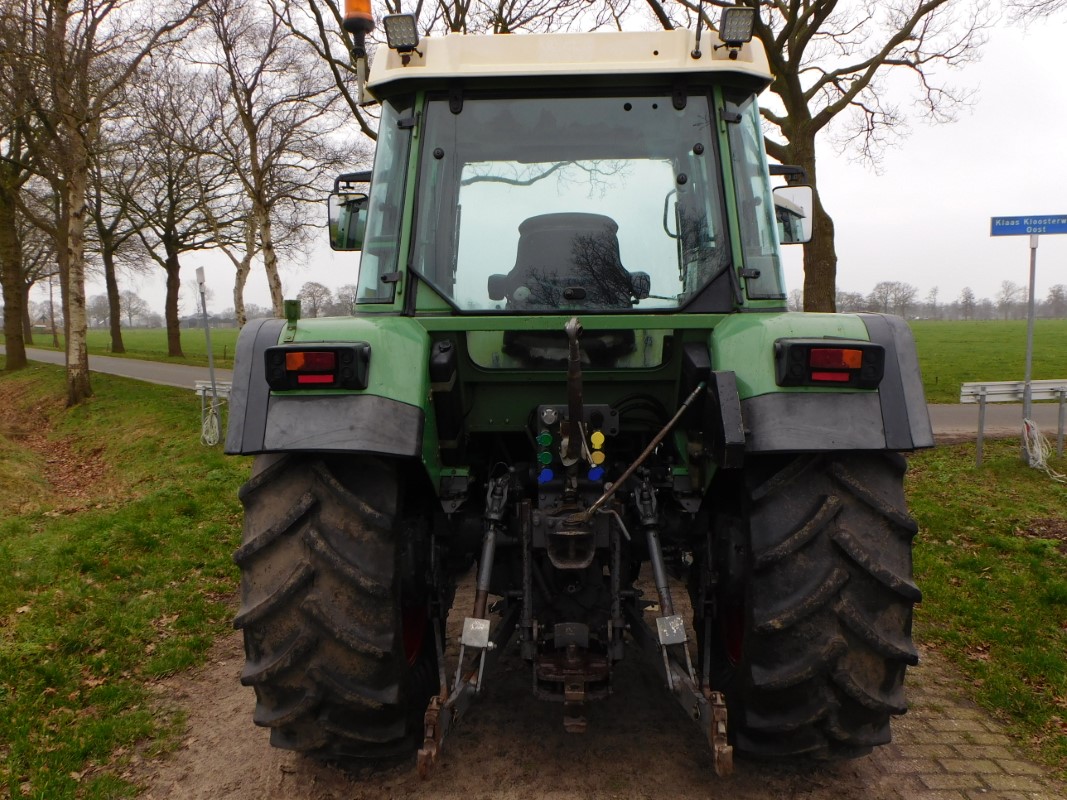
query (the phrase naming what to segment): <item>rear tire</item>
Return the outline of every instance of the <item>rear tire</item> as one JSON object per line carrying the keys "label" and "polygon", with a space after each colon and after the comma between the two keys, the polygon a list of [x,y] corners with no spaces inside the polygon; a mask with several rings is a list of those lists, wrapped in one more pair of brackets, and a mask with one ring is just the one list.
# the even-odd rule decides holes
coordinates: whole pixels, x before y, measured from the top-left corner
{"label": "rear tire", "polygon": [[271,729],[271,745],[332,759],[383,758],[411,753],[429,695],[436,687],[436,660],[431,627],[426,624],[427,593],[425,575],[408,575],[405,584],[399,567],[403,553],[415,548],[399,521],[399,479],[393,462],[363,455],[340,459],[296,454],[257,457],[251,478],[238,493],[245,508],[244,542],[233,556],[242,573],[242,604],[234,624],[244,632],[246,663],[240,681],[254,688],[257,700],[254,723]]}
{"label": "rear tire", "polygon": [[[904,458],[892,452],[812,455],[760,461],[746,469],[746,507],[719,518],[728,522],[714,535],[734,539],[715,552],[733,551],[735,568],[745,577],[719,573],[718,618],[713,621],[713,688],[725,691],[730,708],[730,725],[738,752],[757,759],[802,756],[814,759],[854,757],[890,741],[890,717],[906,712],[903,685],[906,667],[919,661],[911,639],[912,607],[922,596],[912,579],[911,541],[918,527],[907,512],[903,492]],[[696,629],[702,632],[704,620],[696,619]],[[716,563],[730,562],[720,555]]]}

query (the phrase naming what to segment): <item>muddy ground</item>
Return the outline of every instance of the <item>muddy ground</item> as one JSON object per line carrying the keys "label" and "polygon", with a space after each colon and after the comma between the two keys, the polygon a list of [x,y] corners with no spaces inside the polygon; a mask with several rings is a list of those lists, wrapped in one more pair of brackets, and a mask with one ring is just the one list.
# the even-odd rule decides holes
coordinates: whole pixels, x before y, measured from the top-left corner
{"label": "muddy ground", "polygon": [[167,682],[166,694],[189,710],[189,733],[180,750],[150,766],[143,800],[196,799],[261,800],[266,797],[320,800],[396,798],[474,799],[583,798],[825,798],[878,800],[902,797],[889,785],[882,785],[885,770],[870,758],[816,769],[778,768],[738,761],[735,775],[727,781],[716,778],[702,736],[664,689],[650,664],[624,661],[616,673],[616,696],[590,708],[588,732],[580,736],[563,732],[560,707],[533,699],[527,670],[512,647],[503,655],[482,699],[448,740],[436,773],[427,781],[420,780],[412,762],[350,774],[268,746],[268,732],[252,725],[253,692],[237,682],[243,659],[239,634],[219,641],[206,668]]}
{"label": "muddy ground", "polygon": [[[770,765],[738,760],[731,779],[716,778],[702,733],[669,695],[655,666],[634,649],[615,671],[615,696],[589,706],[587,733],[579,735],[564,733],[561,706],[533,699],[529,671],[512,641],[486,679],[486,691],[446,742],[437,770],[428,781],[419,780],[413,758],[408,762],[347,772],[268,746],[268,731],[252,725],[253,691],[238,684],[244,657],[239,633],[218,640],[204,668],[168,680],[159,686],[161,701],[180,704],[188,713],[188,735],[178,751],[133,769],[129,775],[147,787],[142,800],[187,799],[260,800],[265,797],[320,800],[376,798],[498,799],[539,798],[729,798],[733,799],[804,798],[811,800],[911,800],[911,792],[902,791],[898,764],[907,757],[895,744],[859,760],[814,767]],[[449,623],[462,619],[467,606],[461,589]],[[920,680],[925,670],[944,669],[929,658],[908,677]]]}

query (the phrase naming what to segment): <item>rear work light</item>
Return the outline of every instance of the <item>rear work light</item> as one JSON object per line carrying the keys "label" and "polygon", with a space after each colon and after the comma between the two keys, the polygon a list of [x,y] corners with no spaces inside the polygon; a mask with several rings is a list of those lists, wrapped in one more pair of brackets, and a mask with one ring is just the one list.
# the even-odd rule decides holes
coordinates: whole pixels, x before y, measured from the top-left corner
{"label": "rear work light", "polygon": [[266,378],[271,390],[278,391],[305,389],[336,389],[361,390],[367,388],[370,347],[369,343],[355,343],[346,345],[284,346],[269,347],[265,353]]}
{"label": "rear work light", "polygon": [[881,345],[860,341],[833,339],[780,339],[775,342],[776,382],[778,386],[829,386],[868,389],[877,388],[884,374],[885,351]]}

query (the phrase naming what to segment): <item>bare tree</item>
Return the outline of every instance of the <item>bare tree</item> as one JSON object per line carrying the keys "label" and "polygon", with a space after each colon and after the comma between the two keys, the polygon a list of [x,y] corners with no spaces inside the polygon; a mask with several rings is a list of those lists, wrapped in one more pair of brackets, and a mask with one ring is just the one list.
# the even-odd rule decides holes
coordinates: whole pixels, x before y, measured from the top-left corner
{"label": "bare tree", "polygon": [[894,290],[893,283],[888,281],[883,281],[876,284],[868,296],[867,303],[869,308],[876,310],[882,313],[889,313],[892,307],[893,302]]}
{"label": "bare tree", "polygon": [[[485,33],[542,32],[575,29],[593,30],[604,27],[622,28],[625,20],[638,15],[631,8],[631,0],[614,0],[593,4],[585,0],[488,0],[481,2],[466,0],[416,0],[412,4],[398,0],[374,0],[375,17],[379,19],[386,14],[407,13],[416,15],[418,30],[424,35],[432,33]],[[351,55],[355,43],[350,34],[343,30],[343,2],[339,0],[269,0],[275,13],[292,33],[302,39],[325,63],[338,95],[359,127],[362,134],[371,139],[376,139],[377,120],[357,101],[355,75]],[[381,44],[381,31],[375,30],[369,37],[370,43]]]}
{"label": "bare tree", "polygon": [[806,309],[832,312],[836,279],[837,259],[832,220],[819,198],[816,162],[816,140],[822,131],[831,131],[839,151],[851,149],[867,161],[876,161],[886,142],[905,131],[905,114],[887,100],[886,76],[891,71],[909,74],[915,79],[918,106],[934,121],[949,120],[970,95],[938,81],[938,71],[971,62],[984,41],[983,33],[987,20],[979,4],[967,8],[947,0],[902,0],[842,8],[833,0],[801,4],[773,3],[768,20],[757,22],[756,34],[766,47],[776,79],[770,88],[782,102],[784,114],[764,108],[764,118],[778,129],[779,138],[767,137],[767,152],[777,160],[803,167],[815,189],[814,224],[821,233],[804,247]]}
{"label": "bare tree", "polygon": [[1006,5],[1016,20],[1021,20],[1025,22],[1038,21],[1052,16],[1067,9],[1067,0],[1008,0]]}
{"label": "bare tree", "polygon": [[803,311],[803,294],[801,290],[797,288],[795,288],[789,292],[788,301],[788,311]]}
{"label": "bare tree", "polygon": [[1046,302],[1049,315],[1056,318],[1060,318],[1067,314],[1067,287],[1063,284],[1057,284],[1050,287]]}
{"label": "bare tree", "polygon": [[317,282],[305,282],[297,295],[308,317],[318,317],[323,310],[328,307],[332,300],[332,296],[330,290],[322,284]]}
{"label": "bare tree", "polygon": [[869,306],[866,297],[861,293],[838,290],[836,293],[836,306],[838,311],[845,312],[858,312],[867,310]]}
{"label": "bare tree", "polygon": [[47,279],[48,289],[47,317],[52,337],[52,346],[58,349],[59,345],[57,320],[66,328],[66,321],[64,318],[64,310],[61,304],[58,309],[55,301],[56,289],[55,285],[59,276],[58,272],[48,273]]}
{"label": "bare tree", "polygon": [[88,299],[86,309],[89,325],[102,327],[108,325],[111,311],[107,295],[93,295]]}
{"label": "bare tree", "polygon": [[23,337],[27,345],[33,344],[32,327],[29,312],[29,296],[31,289],[36,285],[59,277],[54,239],[33,224],[23,212],[18,217],[17,230],[20,246],[22,261],[21,265],[22,275],[21,280],[24,312],[23,317]]}
{"label": "bare tree", "polygon": [[234,315],[239,327],[244,327],[251,312],[244,300],[244,291],[248,277],[251,272],[253,261],[260,251],[257,222],[255,217],[246,209],[241,215],[240,221],[235,225],[235,229],[243,233],[243,242],[231,244],[221,235],[217,236],[217,248],[226,255],[235,268],[235,282],[233,291],[234,307]]}
{"label": "bare tree", "polygon": [[[906,133],[905,114],[890,102],[886,82],[890,71],[914,77],[917,104],[932,121],[948,121],[970,95],[941,81],[944,68],[965,65],[977,57],[990,18],[983,4],[966,5],[950,0],[891,0],[881,3],[845,4],[832,0],[810,0],[804,3],[781,0],[739,0],[739,4],[757,8],[756,36],[765,47],[775,78],[770,88],[781,104],[781,109],[761,108],[770,129],[766,140],[768,154],[778,161],[802,167],[815,190],[813,224],[819,234],[804,246],[804,307],[811,311],[834,311],[837,263],[833,222],[819,198],[815,143],[820,135],[829,134],[840,152],[848,150],[867,162],[876,162],[887,141]],[[646,0],[661,25],[673,27],[671,15],[660,0]],[[694,0],[675,0],[690,11],[702,7]],[[723,1],[706,5],[733,5]]]}
{"label": "bare tree", "polygon": [[929,318],[936,319],[940,316],[938,301],[939,288],[935,286],[928,291],[926,302],[926,313]]}
{"label": "bare tree", "polygon": [[142,133],[128,117],[115,120],[105,120],[101,132],[101,141],[96,147],[90,170],[90,187],[87,209],[92,225],[93,241],[89,244],[99,255],[103,268],[107,300],[110,305],[109,326],[112,353],[126,353],[122,337],[120,299],[116,267],[136,246],[138,221],[135,216],[133,199],[140,183],[144,180],[147,170],[136,143]]}
{"label": "bare tree", "polygon": [[66,299],[68,251],[66,245],[68,237],[69,206],[65,180],[60,174],[44,169],[44,176],[35,171],[22,186],[18,198],[23,266],[23,279],[27,292],[36,280],[48,279],[50,296],[58,289],[59,318],[63,323],[65,339],[69,337],[69,326],[66,317]]}
{"label": "bare tree", "polygon": [[136,320],[150,313],[151,309],[146,301],[134,292],[130,290],[123,290],[120,295],[120,304],[122,312],[126,319],[128,327],[132,327]]}
{"label": "bare tree", "polygon": [[165,316],[169,355],[182,356],[179,321],[179,298],[181,287],[181,258],[185,253],[216,247],[241,233],[237,229],[244,214],[231,162],[213,152],[221,119],[209,76],[174,59],[157,59],[138,81],[131,98],[139,112],[141,132],[137,154],[145,169],[137,184],[124,187],[137,223],[137,234],[149,255],[166,272]]}
{"label": "bare tree", "polygon": [[1023,287],[1010,280],[1004,280],[997,295],[996,302],[997,309],[1005,320],[1010,319],[1017,306],[1021,301],[1024,296],[1025,291]]}
{"label": "bare tree", "polygon": [[977,308],[975,296],[973,290],[969,287],[964,287],[960,294],[959,301],[961,316],[966,320],[973,318]]}
{"label": "bare tree", "polygon": [[902,317],[907,317],[910,312],[918,294],[918,288],[910,283],[896,281],[891,283],[892,289],[892,308],[894,313]]}
{"label": "bare tree", "polygon": [[16,57],[29,42],[34,42],[35,29],[23,3],[12,0],[1,0],[0,5],[0,284],[4,305],[5,369],[11,371],[23,368],[27,365],[25,346],[32,335],[24,320],[28,318],[28,303],[20,225],[20,194],[34,167],[32,142],[41,132],[39,124],[30,112],[24,87],[33,77],[32,64]]}
{"label": "bare tree", "polygon": [[[210,0],[207,12],[213,36],[211,64],[217,71],[216,93],[223,115],[218,147],[233,166],[249,206],[276,317],[283,314],[283,293],[278,268],[279,251],[300,246],[309,233],[309,203],[320,202],[328,181],[347,162],[338,132],[343,120],[333,111],[337,96],[336,89],[310,49],[283,24],[279,16],[264,12],[251,0]],[[244,303],[235,291],[235,310]]]}
{"label": "bare tree", "polygon": [[353,313],[356,300],[358,296],[358,287],[354,284],[344,284],[336,289],[334,293],[335,303],[337,307],[336,313],[343,315],[349,315]]}
{"label": "bare tree", "polygon": [[27,104],[45,135],[38,150],[39,167],[53,179],[65,202],[64,225],[56,240],[60,245],[60,267],[64,275],[64,301],[67,330],[67,403],[73,406],[91,395],[86,344],[85,282],[85,212],[91,159],[105,113],[121,100],[128,80],[152,51],[177,38],[201,0],[179,3],[175,11],[141,0],[12,0],[13,10],[32,22],[27,29],[29,35],[14,52],[5,50],[4,57],[22,63],[30,78],[22,88]]}
{"label": "bare tree", "polygon": [[4,307],[5,369],[11,371],[23,368],[27,365],[23,320],[26,315],[26,294],[28,290],[24,265],[22,241],[19,229],[19,213],[18,200],[21,188],[30,173],[21,164],[25,154],[19,131],[9,128],[0,133],[4,151],[0,160],[0,279]]}

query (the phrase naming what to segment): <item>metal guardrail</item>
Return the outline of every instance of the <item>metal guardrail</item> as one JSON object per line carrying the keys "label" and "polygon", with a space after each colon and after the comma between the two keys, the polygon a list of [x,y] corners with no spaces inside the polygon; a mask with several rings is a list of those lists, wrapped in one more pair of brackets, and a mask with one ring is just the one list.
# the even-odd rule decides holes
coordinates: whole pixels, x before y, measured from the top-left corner
{"label": "metal guardrail", "polygon": [[[194,389],[199,396],[205,400],[212,395],[212,385],[211,381],[196,381],[194,385]],[[232,383],[227,381],[215,381],[215,388],[220,399],[228,399],[231,389]]]}
{"label": "metal guardrail", "polygon": [[[986,402],[1022,402],[1025,385],[1025,381],[994,381],[965,383],[961,384],[960,403],[981,403],[984,396]],[[1031,380],[1031,397],[1033,401],[1050,400],[1062,401],[1067,391],[1067,379],[1062,380]]]}
{"label": "metal guardrail", "polygon": [[[986,403],[1023,403],[1026,381],[987,381],[983,382],[968,382],[961,385],[960,404],[976,403],[979,407],[976,454],[976,465],[981,466],[983,453],[985,410]],[[1059,407],[1057,434],[1057,456],[1062,457],[1064,449],[1065,413],[1067,411],[1067,380],[1030,380],[1031,401],[1058,401]]]}

